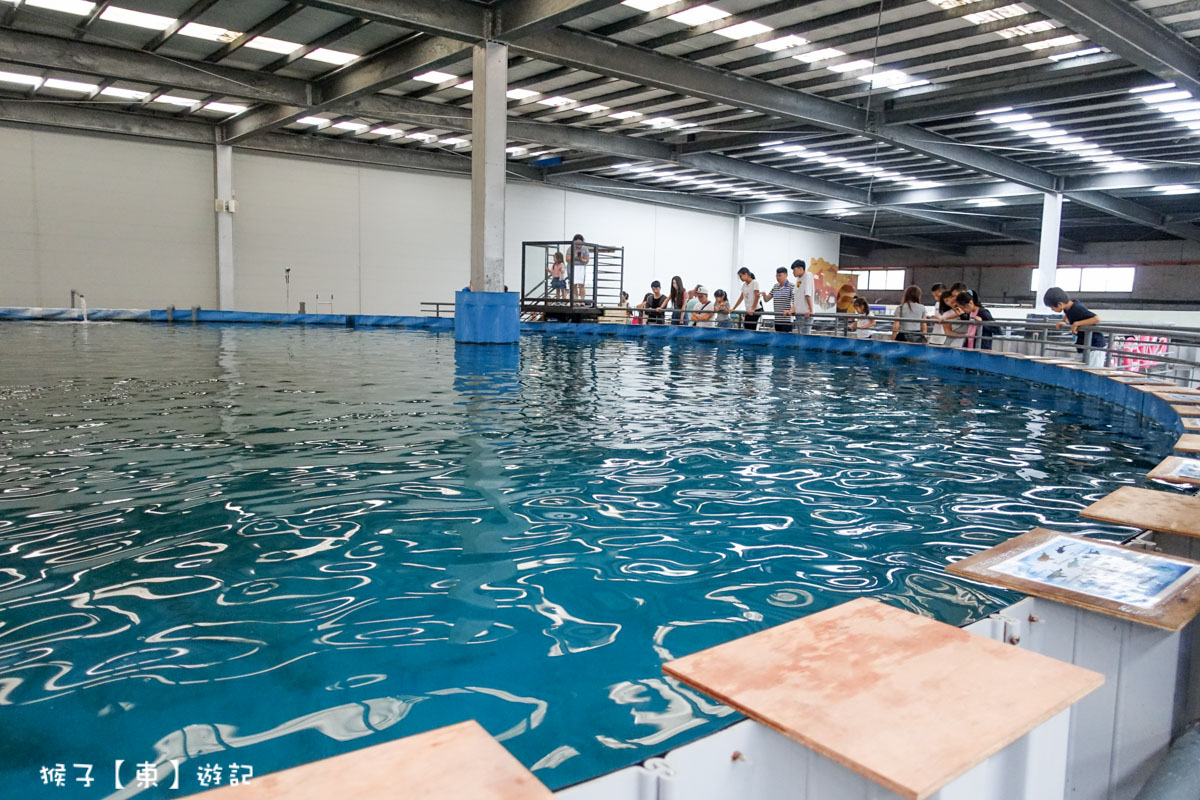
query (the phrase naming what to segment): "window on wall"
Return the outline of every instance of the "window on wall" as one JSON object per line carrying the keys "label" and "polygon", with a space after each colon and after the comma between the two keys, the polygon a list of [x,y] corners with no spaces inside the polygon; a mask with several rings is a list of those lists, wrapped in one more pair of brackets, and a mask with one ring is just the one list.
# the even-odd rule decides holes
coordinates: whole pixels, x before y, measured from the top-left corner
{"label": "window on wall", "polygon": [[[1083,267],[1081,268],[1060,268],[1056,270],[1056,285],[1069,293],[1075,292],[1092,293],[1129,293],[1133,291],[1135,272],[1135,267]],[[1038,288],[1037,269],[1032,271],[1031,290],[1036,292]]]}
{"label": "window on wall", "polygon": [[905,277],[905,270],[901,269],[892,270],[851,270],[841,271],[841,274],[858,275],[857,286],[858,290],[873,291],[902,291],[906,288]]}

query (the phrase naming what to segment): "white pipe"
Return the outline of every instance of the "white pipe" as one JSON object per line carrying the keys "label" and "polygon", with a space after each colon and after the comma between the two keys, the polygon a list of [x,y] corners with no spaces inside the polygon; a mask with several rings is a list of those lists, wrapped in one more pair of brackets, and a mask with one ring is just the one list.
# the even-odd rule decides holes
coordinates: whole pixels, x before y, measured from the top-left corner
{"label": "white pipe", "polygon": [[87,303],[86,298],[81,292],[78,296],[82,304],[82,319],[85,324],[88,320]]}

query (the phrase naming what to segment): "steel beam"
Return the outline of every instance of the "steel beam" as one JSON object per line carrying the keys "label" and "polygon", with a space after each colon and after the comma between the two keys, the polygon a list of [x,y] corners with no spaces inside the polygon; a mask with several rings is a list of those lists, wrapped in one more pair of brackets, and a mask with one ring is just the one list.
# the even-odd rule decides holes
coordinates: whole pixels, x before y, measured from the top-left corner
{"label": "steel beam", "polygon": [[63,103],[50,104],[0,101],[0,120],[29,124],[150,138],[209,145],[216,143],[215,127],[206,123],[95,109]]}
{"label": "steel beam", "polygon": [[767,218],[762,221],[788,224],[793,227],[824,232],[828,232],[912,248],[956,255],[965,255],[966,251],[964,247],[911,236],[885,234],[871,228],[835,220],[794,214]]}
{"label": "steel beam", "polygon": [[1019,108],[1077,100],[1093,99],[1111,95],[1125,96],[1130,89],[1156,82],[1155,78],[1139,70],[1133,70],[1127,73],[1067,82],[1058,81],[1036,86],[1010,86],[989,92],[985,99],[978,96],[961,97],[952,99],[931,99],[927,97],[914,101],[894,101],[880,114],[885,124],[916,123],[972,115],[981,109],[1009,106]]}
{"label": "steel beam", "polygon": [[1184,89],[1200,95],[1200,51],[1188,41],[1154,19],[1128,0],[1029,0],[1029,4],[1046,14],[1064,23],[1067,27],[1135,64]]}
{"label": "steel beam", "polygon": [[491,32],[488,11],[479,6],[456,0],[342,0],[302,0],[303,4],[343,14],[432,34],[447,36],[469,42],[484,40]]}
{"label": "steel beam", "polygon": [[1200,227],[1186,223],[1171,221],[1166,215],[1160,214],[1135,202],[1096,191],[1068,192],[1067,195],[1072,201],[1121,218],[1160,230],[1183,239],[1200,242]]}
{"label": "steel beam", "polygon": [[[965,229],[1012,241],[1020,241],[1030,243],[1040,243],[1039,237],[1021,233],[1007,228],[1002,222],[994,221],[984,216],[906,207],[892,210],[904,215],[939,223],[943,225]],[[1060,238],[1058,245],[1060,249],[1072,252],[1082,252],[1083,247],[1080,243]]]}
{"label": "steel beam", "polygon": [[0,60],[50,69],[59,69],[156,85],[184,88],[206,93],[248,98],[263,102],[308,105],[312,100],[309,84],[301,80],[253,71],[208,64],[194,64],[141,51],[55,38],[8,29],[0,29]]}
{"label": "steel beam", "polygon": [[739,213],[740,207],[737,203],[699,195],[688,195],[664,189],[660,190],[596,176],[567,174],[547,176],[545,183],[561,187],[595,192],[641,201],[706,212],[734,215]]}
{"label": "steel beam", "polygon": [[622,0],[507,0],[497,10],[499,37],[505,39],[534,35],[574,20],[619,4]]}

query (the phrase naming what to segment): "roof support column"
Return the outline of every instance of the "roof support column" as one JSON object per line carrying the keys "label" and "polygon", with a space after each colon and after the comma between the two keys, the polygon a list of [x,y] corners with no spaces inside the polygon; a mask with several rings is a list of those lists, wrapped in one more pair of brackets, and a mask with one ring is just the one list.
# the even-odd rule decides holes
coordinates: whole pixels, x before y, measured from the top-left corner
{"label": "roof support column", "polygon": [[[739,214],[735,220],[732,257],[733,257],[733,271],[734,273],[745,265],[745,253],[746,223],[747,219],[744,214]],[[735,277],[733,285],[737,286],[737,281]]]}
{"label": "roof support column", "polygon": [[1037,289],[1034,306],[1039,313],[1048,313],[1053,310],[1045,306],[1042,299],[1047,289],[1055,286],[1058,261],[1063,197],[1061,193],[1045,193],[1043,197],[1043,208],[1037,272]]}
{"label": "roof support column", "polygon": [[473,74],[471,250],[471,287],[474,291],[501,292],[504,286],[504,256],[507,98],[507,45],[488,41],[475,44],[473,50]]}
{"label": "roof support column", "polygon": [[236,208],[234,197],[232,161],[232,146],[217,144],[214,151],[216,201],[215,205],[216,220],[217,270],[218,305],[219,310],[232,310],[235,306],[235,280],[233,215]]}

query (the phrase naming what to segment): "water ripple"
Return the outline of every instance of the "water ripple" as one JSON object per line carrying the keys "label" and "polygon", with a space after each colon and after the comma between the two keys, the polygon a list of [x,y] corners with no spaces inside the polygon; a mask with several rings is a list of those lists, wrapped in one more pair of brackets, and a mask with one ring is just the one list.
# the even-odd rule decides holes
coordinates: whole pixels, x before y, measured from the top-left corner
{"label": "water ripple", "polygon": [[[945,574],[944,565],[1039,524],[1105,536],[1120,531],[1080,521],[1077,510],[1121,484],[1136,482],[1169,446],[1169,437],[1093,400],[975,374],[844,358],[777,354],[716,344],[528,339],[518,348],[456,348],[446,336],[376,331],[112,325],[0,325],[0,725],[19,734],[0,741],[0,777],[19,796],[41,796],[38,766],[93,762],[106,786],[113,759],[154,764],[161,787],[123,789],[109,797],[173,797],[202,789],[195,772],[203,764],[253,764],[256,774],[474,717],[554,788],[645,758],[726,724],[732,712],[661,674],[661,662],[866,594],[958,625],[986,614],[1011,598]],[[98,793],[68,784],[54,796],[96,797]]]}

